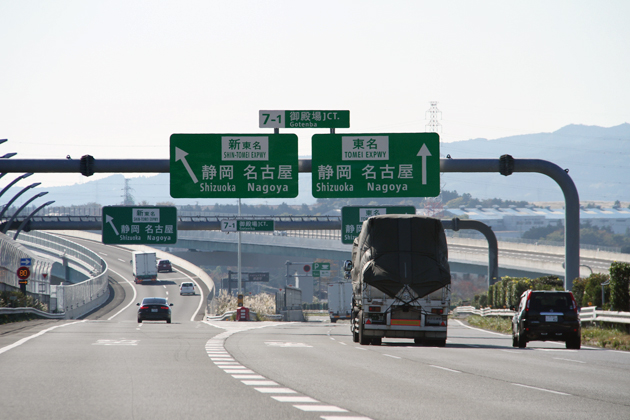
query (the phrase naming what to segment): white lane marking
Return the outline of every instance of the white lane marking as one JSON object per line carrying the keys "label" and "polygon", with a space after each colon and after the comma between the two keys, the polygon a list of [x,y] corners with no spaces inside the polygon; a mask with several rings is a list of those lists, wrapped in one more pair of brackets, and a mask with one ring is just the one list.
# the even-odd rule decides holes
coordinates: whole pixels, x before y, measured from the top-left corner
{"label": "white lane marking", "polygon": [[320,416],[321,419],[326,420],[373,420],[371,419],[372,418],[360,416],[362,417],[354,416]]}
{"label": "white lane marking", "polygon": [[458,320],[454,320],[457,322],[462,326],[470,329],[480,331],[485,333],[497,335],[507,337],[511,335],[507,334],[506,334],[489,331],[477,328],[472,327],[464,324],[460,321]]}
{"label": "white lane marking", "polygon": [[554,358],[554,359],[578,363],[584,364],[587,362],[577,360],[562,358]]}
{"label": "white lane marking", "polygon": [[362,417],[354,416],[320,416],[321,419],[326,420],[373,420],[371,419],[372,418],[360,416]]}
{"label": "white lane marking", "polygon": [[306,412],[348,412],[348,410],[336,406],[326,405],[294,405],[294,407]]}
{"label": "white lane marking", "polygon": [[284,342],[271,341],[269,342],[265,342],[266,345],[272,347],[285,347],[304,348],[309,348],[313,346],[304,343]]}
{"label": "white lane marking", "polygon": [[278,386],[280,385],[276,382],[269,380],[242,380],[241,382],[246,385],[251,386]]}
{"label": "white lane marking", "polygon": [[[122,312],[124,311],[136,301],[137,296],[137,292],[135,286],[126,278],[117,272],[109,268],[109,272],[110,271],[114,273],[127,282],[131,287],[133,291],[133,297],[131,301],[123,308],[115,314],[108,318],[108,321],[111,320]],[[139,325],[142,326],[142,324]]]}
{"label": "white lane marking", "polygon": [[98,345],[111,346],[115,345],[120,346],[137,346],[139,340],[126,340],[124,339],[118,340],[100,339],[102,340],[97,340],[97,342],[96,343],[92,343],[92,345]]}
{"label": "white lane marking", "polygon": [[280,402],[299,403],[318,403],[319,401],[307,396],[272,396],[272,398]]}
{"label": "white lane marking", "polygon": [[461,371],[459,371],[452,369],[440,366],[434,365],[429,365],[429,366],[440,369],[455,373],[461,373]]}
{"label": "white lane marking", "polygon": [[396,359],[401,359],[401,357],[391,355],[387,354],[383,354],[383,356],[384,356]]}
{"label": "white lane marking", "polygon": [[359,350],[363,350],[366,351],[367,349],[360,347],[354,347]]}
{"label": "white lane marking", "polygon": [[0,349],[0,354],[1,354],[19,346],[34,338],[38,337],[46,333],[55,329],[64,327],[75,324],[80,323],[86,322],[88,320],[83,320],[60,325],[54,326],[47,329],[41,331],[33,335],[23,338],[12,344],[4,347]]}
{"label": "white lane marking", "polygon": [[106,256],[108,256],[108,254],[103,252],[99,252],[99,254]]}
{"label": "white lane marking", "polygon": [[262,393],[286,394],[296,393],[297,392],[293,390],[288,388],[253,388],[256,390]]}
{"label": "white lane marking", "polygon": [[120,258],[117,259],[122,262],[127,262],[127,261]]}
{"label": "white lane marking", "polygon": [[247,369],[225,369],[224,372],[232,374],[240,373],[243,374],[255,374],[255,372],[251,370]]}
{"label": "white lane marking", "polygon": [[163,285],[163,288],[166,289],[166,285]]}
{"label": "white lane marking", "polygon": [[341,342],[338,343],[342,345],[347,345],[347,343]]}
{"label": "white lane marking", "polygon": [[522,384],[512,383],[512,385],[523,387],[527,388],[541,391],[546,392],[562,395],[570,396],[571,394],[566,393],[552,390],[542,388],[531,386],[526,385]]}
{"label": "white lane marking", "polygon": [[578,352],[578,350],[557,349],[552,349],[538,348],[533,348],[533,350],[548,352],[563,352],[561,353],[570,352]]}
{"label": "white lane marking", "polygon": [[251,375],[252,374],[233,374],[232,377],[236,379],[266,379],[264,376],[255,374]]}

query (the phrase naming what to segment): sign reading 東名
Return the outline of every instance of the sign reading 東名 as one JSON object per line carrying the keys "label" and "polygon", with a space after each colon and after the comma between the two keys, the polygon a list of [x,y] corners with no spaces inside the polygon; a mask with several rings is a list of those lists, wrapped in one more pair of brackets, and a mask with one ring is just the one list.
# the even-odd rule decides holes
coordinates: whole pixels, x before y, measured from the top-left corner
{"label": "sign reading \u6771\u540d", "polygon": [[341,210],[341,239],[343,244],[352,244],[355,238],[359,236],[362,228],[362,223],[370,217],[379,215],[390,214],[415,214],[417,209],[413,206],[344,206]]}
{"label": "sign reading \u6771\u540d", "polygon": [[316,262],[315,261],[312,265],[313,270],[312,272],[312,276],[315,277],[330,277],[330,263]]}
{"label": "sign reading \u6771\u540d", "polygon": [[107,244],[175,244],[177,240],[177,207],[116,206],[105,206],[102,210],[102,243]]}
{"label": "sign reading \u6771\u540d", "polygon": [[300,110],[261,110],[259,113],[259,128],[350,128],[350,111],[346,111]]}
{"label": "sign reading \u6771\u540d", "polygon": [[274,231],[274,220],[270,220],[246,219],[247,220],[239,219],[223,219],[220,221],[221,225],[221,230],[224,232],[237,232],[260,231]]}
{"label": "sign reading \u6771\u540d", "polygon": [[295,198],[298,194],[298,137],[294,134],[253,135],[249,134],[172,134],[170,140],[170,193],[173,198]]}
{"label": "sign reading \u6771\u540d", "polygon": [[312,193],[315,198],[403,197],[434,197],[440,194],[440,170],[439,137],[438,133],[392,133],[390,134],[315,134],[312,138]]}

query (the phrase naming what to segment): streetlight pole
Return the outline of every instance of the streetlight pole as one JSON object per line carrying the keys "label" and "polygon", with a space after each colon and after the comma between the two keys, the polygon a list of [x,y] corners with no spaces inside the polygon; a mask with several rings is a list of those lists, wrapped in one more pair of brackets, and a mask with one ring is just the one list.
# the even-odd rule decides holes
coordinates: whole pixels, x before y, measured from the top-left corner
{"label": "streetlight pole", "polygon": [[15,240],[16,240],[19,234],[33,216],[43,208],[55,202],[56,201],[48,201],[37,208],[26,217],[22,222],[18,228],[13,238]]}
{"label": "streetlight pole", "polygon": [[49,193],[47,191],[36,194],[32,197],[23,204],[11,217],[8,222],[6,222],[4,227],[2,231],[2,233],[6,234],[10,227],[12,223],[20,212],[29,204],[36,199],[45,195]]}
{"label": "streetlight pole", "polygon": [[[34,183],[24,188],[18,193],[5,205],[3,209],[0,213],[0,221],[2,218],[13,202],[29,189],[33,188],[41,184],[41,183],[37,182],[39,183]],[[31,175],[33,174],[28,174]]]}

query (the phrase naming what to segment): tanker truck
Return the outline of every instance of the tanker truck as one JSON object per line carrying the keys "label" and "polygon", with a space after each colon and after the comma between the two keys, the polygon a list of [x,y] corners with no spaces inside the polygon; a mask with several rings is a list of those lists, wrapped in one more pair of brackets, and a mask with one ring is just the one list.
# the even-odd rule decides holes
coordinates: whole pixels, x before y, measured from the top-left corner
{"label": "tanker truck", "polygon": [[432,345],[443,347],[446,343],[451,279],[446,238],[442,224],[438,219],[414,215],[390,215],[373,216],[363,222],[360,234],[354,241],[351,260],[345,261],[344,268],[347,277],[351,278],[353,288],[351,329],[354,343],[380,345],[383,338],[412,338],[416,344]]}

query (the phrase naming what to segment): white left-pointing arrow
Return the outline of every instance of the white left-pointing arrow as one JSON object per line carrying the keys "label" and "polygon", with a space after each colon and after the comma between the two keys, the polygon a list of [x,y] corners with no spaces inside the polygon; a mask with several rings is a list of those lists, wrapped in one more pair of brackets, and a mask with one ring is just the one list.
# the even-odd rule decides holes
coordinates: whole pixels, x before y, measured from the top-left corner
{"label": "white left-pointing arrow", "polygon": [[186,159],[186,157],[188,153],[176,147],[175,149],[175,153],[176,155],[175,160],[176,162],[181,160],[185,167],[188,173],[192,179],[194,183],[198,183],[198,180],[191,168]]}
{"label": "white left-pointing arrow", "polygon": [[106,215],[106,223],[110,224],[110,225],[113,229],[117,237],[119,234],[119,233],[116,228],[114,224],[113,223],[113,217],[109,216],[111,215]]}
{"label": "white left-pointing arrow", "polygon": [[428,156],[432,156],[426,145],[427,144],[423,144],[417,155],[422,157],[422,184],[425,185],[427,184],[427,171],[426,164],[427,158]]}

